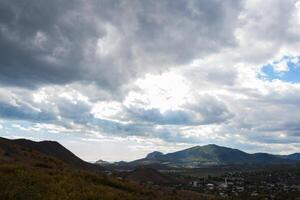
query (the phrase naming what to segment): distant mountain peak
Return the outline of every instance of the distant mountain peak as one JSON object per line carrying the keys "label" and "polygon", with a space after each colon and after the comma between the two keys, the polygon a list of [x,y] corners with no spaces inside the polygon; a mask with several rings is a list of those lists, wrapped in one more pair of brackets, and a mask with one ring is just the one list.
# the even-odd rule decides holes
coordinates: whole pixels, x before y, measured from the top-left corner
{"label": "distant mountain peak", "polygon": [[111,163],[100,159],[99,160],[95,162],[95,164],[100,165],[108,165]]}
{"label": "distant mountain peak", "polygon": [[230,149],[232,148],[216,145],[218,144],[209,144],[205,145],[201,145],[203,146],[197,145],[190,148],[188,149],[197,149],[212,148],[223,148]]}
{"label": "distant mountain peak", "polygon": [[201,152],[214,151],[212,152],[221,151],[234,151],[238,149],[234,149],[227,147],[221,146],[214,144],[209,144],[201,146],[199,145],[183,150],[180,151],[196,152]]}
{"label": "distant mountain peak", "polygon": [[216,148],[221,147],[222,148],[224,146],[220,146],[215,144],[208,144],[201,147],[218,147]]}
{"label": "distant mountain peak", "polygon": [[148,159],[155,159],[160,158],[158,157],[165,155],[163,153],[158,151],[153,151],[155,152],[150,153],[145,157]]}
{"label": "distant mountain peak", "polygon": [[210,146],[214,147],[218,147],[220,146],[212,143],[210,144],[202,145],[205,146]]}

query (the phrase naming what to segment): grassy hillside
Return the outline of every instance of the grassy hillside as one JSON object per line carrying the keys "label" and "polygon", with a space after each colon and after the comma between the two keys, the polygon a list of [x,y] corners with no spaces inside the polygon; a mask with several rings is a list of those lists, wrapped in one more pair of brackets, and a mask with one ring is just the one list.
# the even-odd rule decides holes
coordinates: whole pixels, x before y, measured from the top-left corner
{"label": "grassy hillside", "polygon": [[137,184],[123,180],[119,180],[114,177],[109,177],[93,172],[82,171],[70,169],[50,169],[38,167],[23,166],[16,164],[2,164],[0,167],[0,199],[11,200],[83,200],[123,200],[130,199],[143,200],[160,199],[164,200],[197,199],[215,199],[195,192],[182,191],[169,188],[165,188],[152,186],[146,186]]}

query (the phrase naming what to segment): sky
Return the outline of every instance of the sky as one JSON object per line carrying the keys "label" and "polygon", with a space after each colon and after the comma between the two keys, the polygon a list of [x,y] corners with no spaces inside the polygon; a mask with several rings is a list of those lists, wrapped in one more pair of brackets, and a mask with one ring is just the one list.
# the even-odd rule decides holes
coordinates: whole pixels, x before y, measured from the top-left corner
{"label": "sky", "polygon": [[155,150],[167,153],[197,145],[214,144],[240,149],[249,152],[267,152],[277,154],[300,153],[300,0],[165,0],[142,1],[132,0],[58,0],[46,1],[0,0],[0,136],[8,138],[25,138],[37,141],[44,140],[57,140],[85,161],[95,161],[99,159],[110,161],[128,161],[144,157],[148,153]]}

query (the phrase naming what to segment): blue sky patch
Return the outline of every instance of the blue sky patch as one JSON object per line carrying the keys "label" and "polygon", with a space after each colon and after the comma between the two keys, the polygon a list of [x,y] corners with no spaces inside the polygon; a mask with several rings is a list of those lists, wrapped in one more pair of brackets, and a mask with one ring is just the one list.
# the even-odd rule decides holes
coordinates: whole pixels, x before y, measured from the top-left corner
{"label": "blue sky patch", "polygon": [[[287,82],[296,83],[300,83],[300,59],[296,57],[283,57],[280,61],[276,61],[270,64],[264,65],[261,69],[261,73],[259,74],[259,78],[265,80],[269,81],[276,80],[281,80]],[[283,71],[285,70],[281,71],[276,70],[276,65],[281,64],[279,63],[284,63],[287,65],[288,69],[289,70]]]}

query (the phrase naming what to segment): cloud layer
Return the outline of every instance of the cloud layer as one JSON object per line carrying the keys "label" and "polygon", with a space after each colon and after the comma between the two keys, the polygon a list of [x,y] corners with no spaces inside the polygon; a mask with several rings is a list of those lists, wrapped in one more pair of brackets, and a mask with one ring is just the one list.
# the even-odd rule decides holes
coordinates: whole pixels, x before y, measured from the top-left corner
{"label": "cloud layer", "polygon": [[[300,114],[296,112],[300,107],[300,66],[299,58],[300,38],[300,1],[292,0],[259,1],[253,0],[229,1],[214,0],[210,1],[110,1],[106,0],[92,1],[73,0],[68,2],[59,0],[43,2],[34,0],[26,3],[18,0],[0,1],[0,119],[0,129],[5,137],[38,137],[32,133],[42,134],[42,138],[51,138],[53,134],[59,134],[56,139],[65,141],[73,135],[84,144],[108,140],[112,143],[121,143],[132,150],[131,159],[150,149],[157,148],[167,151],[179,147],[197,144],[215,143],[249,150],[266,151],[277,153],[300,151]],[[109,152],[104,150],[100,156],[111,159],[117,159],[113,155],[109,158]],[[72,146],[78,153],[79,143]],[[87,152],[82,157],[87,158]]]}
{"label": "cloud layer", "polygon": [[21,1],[2,1],[0,6],[2,10],[0,40],[1,48],[1,80],[4,84],[31,87],[38,87],[45,84],[64,84],[79,81],[95,82],[100,87],[110,89],[118,89],[132,80],[148,72],[157,72],[171,66],[187,63],[196,57],[203,56],[219,50],[225,46],[235,46],[235,39],[233,33],[241,6],[240,1],[212,1],[208,3],[204,1],[168,1],[164,2],[154,1],[148,2],[132,1],[128,2],[120,1],[107,1],[103,0],[91,2],[79,1],[63,1],[57,0],[49,2],[31,1],[25,3]]}

